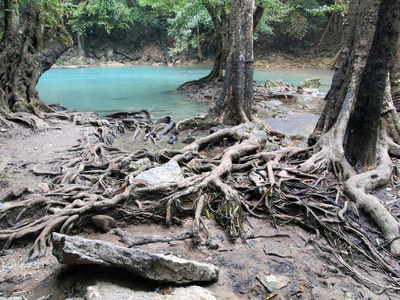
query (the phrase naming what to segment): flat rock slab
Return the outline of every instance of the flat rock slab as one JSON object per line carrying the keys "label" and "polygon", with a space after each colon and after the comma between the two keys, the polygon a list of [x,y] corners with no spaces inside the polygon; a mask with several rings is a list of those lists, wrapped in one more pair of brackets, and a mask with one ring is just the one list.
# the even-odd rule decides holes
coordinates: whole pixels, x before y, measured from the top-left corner
{"label": "flat rock slab", "polygon": [[53,233],[52,237],[53,241],[53,254],[61,264],[78,265],[88,264],[101,266],[122,268],[148,279],[157,281],[178,283],[203,282],[218,281],[219,269],[213,265],[199,262],[186,260],[172,255],[154,254],[138,249],[122,247],[106,242],[98,240],[91,240],[80,237]]}

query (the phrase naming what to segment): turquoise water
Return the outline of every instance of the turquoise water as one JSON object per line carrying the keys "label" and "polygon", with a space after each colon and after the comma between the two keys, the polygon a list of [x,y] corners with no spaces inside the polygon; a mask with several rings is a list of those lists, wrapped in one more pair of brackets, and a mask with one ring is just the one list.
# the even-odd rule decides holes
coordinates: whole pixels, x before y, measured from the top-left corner
{"label": "turquoise water", "polygon": [[[203,113],[207,110],[208,104],[185,101],[187,95],[175,91],[178,86],[186,81],[198,79],[207,75],[211,67],[185,66],[178,67],[156,66],[131,66],[127,67],[108,67],[61,69],[52,69],[48,71],[41,77],[37,87],[41,97],[47,104],[54,103],[59,103],[70,109],[80,111],[95,111],[101,114],[105,114],[117,111],[134,111],[146,109],[152,114],[153,119],[170,113],[176,121]],[[318,76],[326,87],[320,88],[327,90],[334,72],[323,70],[261,69],[255,71],[255,81],[262,83],[269,79],[281,79],[296,85],[303,79]]]}

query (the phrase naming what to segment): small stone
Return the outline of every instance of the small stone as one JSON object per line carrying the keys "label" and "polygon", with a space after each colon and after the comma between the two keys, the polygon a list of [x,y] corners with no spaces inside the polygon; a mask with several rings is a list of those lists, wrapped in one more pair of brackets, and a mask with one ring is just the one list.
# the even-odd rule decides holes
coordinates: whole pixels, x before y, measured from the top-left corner
{"label": "small stone", "polygon": [[257,278],[260,282],[262,284],[266,287],[269,292],[273,292],[274,290],[278,290],[283,288],[287,286],[289,281],[289,278],[285,276],[277,275],[268,275],[260,274],[256,276],[258,277]]}
{"label": "small stone", "polygon": [[39,185],[38,183],[38,188],[44,193],[48,193],[50,190],[49,184],[47,183],[40,183]]}
{"label": "small stone", "polygon": [[331,266],[327,266],[328,271],[332,272],[333,273],[338,273],[338,269],[335,267]]}
{"label": "small stone", "polygon": [[350,292],[345,292],[344,299],[345,300],[351,300],[356,299],[352,293]]}
{"label": "small stone", "polygon": [[177,136],[172,136],[168,139],[167,143],[169,144],[173,144],[176,143],[178,139]]}
{"label": "small stone", "polygon": [[289,140],[285,139],[281,141],[280,144],[282,147],[287,147],[288,145],[288,141]]}
{"label": "small stone", "polygon": [[287,171],[284,170],[280,171],[277,175],[278,177],[283,178],[289,178],[290,176],[290,175]]}
{"label": "small stone", "polygon": [[268,153],[269,152],[279,151],[280,149],[279,145],[273,145],[268,149]]}

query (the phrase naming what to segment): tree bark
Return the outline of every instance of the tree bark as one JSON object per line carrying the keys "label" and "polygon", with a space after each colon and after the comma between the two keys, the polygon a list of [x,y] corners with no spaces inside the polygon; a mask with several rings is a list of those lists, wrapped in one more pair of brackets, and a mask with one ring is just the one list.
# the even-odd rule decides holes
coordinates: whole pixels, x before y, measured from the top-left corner
{"label": "tree bark", "polygon": [[167,36],[168,34],[166,29],[164,28],[167,28],[167,24],[165,17],[162,17],[160,22],[162,24],[159,31],[160,31],[160,39],[161,43],[164,53],[165,61],[168,63],[170,63],[171,59],[168,49],[167,44]]}
{"label": "tree bark", "polygon": [[[400,25],[400,2],[395,0],[359,0],[350,2],[349,15],[350,22],[345,43],[341,52],[340,62],[333,78],[331,89],[327,95],[327,103],[313,133],[308,141],[315,144],[312,149],[316,152],[305,162],[300,165],[300,170],[311,172],[331,167],[335,174],[344,184],[343,192],[349,196],[359,208],[364,210],[377,225],[390,243],[391,250],[395,255],[400,255],[399,224],[397,220],[373,194],[374,190],[387,184],[392,173],[392,161],[389,156],[389,152],[393,153],[399,150],[400,132],[399,117],[393,105],[390,84],[398,75],[392,61],[398,52]],[[389,68],[395,71],[389,80]]]}
{"label": "tree bark", "polygon": [[[372,43],[372,39],[374,34],[378,15],[379,0],[375,0],[363,1],[357,0],[350,2],[348,19],[353,21],[346,27],[346,37],[339,55],[338,61],[336,65],[331,87],[325,98],[326,104],[312,134],[309,138],[309,144],[314,145],[322,135],[329,131],[336,122],[345,100],[348,93],[352,78],[358,79],[355,87],[354,92],[358,91],[360,79],[359,78],[364,69]],[[364,15],[369,16],[364,19]]]}
{"label": "tree bark", "polygon": [[[347,109],[351,112],[347,127],[347,131],[344,143],[346,157],[352,165],[360,167],[367,165],[374,165],[376,157],[375,153],[382,105],[388,73],[390,66],[392,71],[392,82],[397,82],[395,78],[398,74],[398,67],[395,63],[391,64],[392,59],[396,55],[397,32],[395,28],[397,21],[394,15],[396,12],[395,5],[391,0],[379,1],[372,0],[368,1],[355,1],[351,2],[349,19],[354,21],[349,24],[345,44],[341,51],[337,69],[334,75],[331,88],[326,97],[327,102],[313,133],[309,139],[310,145],[315,144],[321,135],[329,131],[336,122],[342,109]],[[355,104],[350,107],[345,107],[347,98],[352,96],[356,98]],[[354,83],[353,95],[349,94],[349,86]],[[397,93],[395,89],[392,93],[395,97]],[[392,11],[387,11],[389,6]]]}
{"label": "tree bark", "polygon": [[6,30],[0,44],[0,107],[6,111],[10,111],[14,112],[18,111],[29,112],[38,114],[42,111],[49,111],[49,109],[40,98],[37,90],[36,85],[41,75],[53,65],[63,52],[73,45],[72,39],[64,27],[61,15],[56,17],[56,21],[52,24],[46,24],[44,20],[43,12],[40,11],[32,1],[29,7],[25,20],[21,23],[20,16],[16,11],[17,7],[16,1],[8,0],[5,3],[5,7],[11,7],[13,11],[7,11],[5,16]]}
{"label": "tree bark", "polygon": [[265,10],[265,7],[264,7],[262,2],[260,1],[258,4],[254,13],[253,20],[253,35],[259,23],[260,22]]}
{"label": "tree bark", "polygon": [[231,24],[231,45],[227,65],[223,91],[220,97],[212,105],[208,111],[212,118],[219,119],[220,122],[227,124],[238,124],[252,120],[253,116],[252,105],[254,96],[253,85],[254,62],[253,53],[253,14],[254,0],[241,1],[236,0],[232,2],[230,26]]}
{"label": "tree bark", "polygon": [[346,146],[345,152],[347,158],[352,165],[369,166],[375,165],[376,159],[376,151],[382,107],[391,61],[396,51],[396,44],[398,40],[398,21],[396,17],[396,6],[393,0],[390,0],[381,2],[378,15],[378,20],[367,62],[362,75],[355,107],[350,117],[347,135],[345,142]]}
{"label": "tree bark", "polygon": [[178,90],[184,90],[191,87],[196,86],[202,86],[207,84],[213,81],[217,81],[223,79],[223,71],[225,67],[228,55],[229,55],[230,39],[228,27],[228,17],[226,13],[226,8],[223,3],[215,5],[206,0],[201,1],[210,15],[216,32],[217,52],[214,61],[213,67],[210,73],[206,76],[197,80],[190,81],[185,83],[178,87]]}
{"label": "tree bark", "polygon": [[7,35],[14,34],[17,30],[19,26],[18,9],[18,5],[17,1],[13,0],[5,0],[4,2],[5,14],[5,20],[4,35]]}
{"label": "tree bark", "polygon": [[391,93],[393,102],[395,107],[398,112],[400,111],[400,38],[397,42],[396,50],[393,57],[391,66],[390,67],[390,75]]}

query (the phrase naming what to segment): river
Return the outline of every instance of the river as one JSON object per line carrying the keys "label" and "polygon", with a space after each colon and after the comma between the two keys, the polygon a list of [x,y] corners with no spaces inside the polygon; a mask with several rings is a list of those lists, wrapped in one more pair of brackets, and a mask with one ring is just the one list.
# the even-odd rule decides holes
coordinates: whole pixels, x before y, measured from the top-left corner
{"label": "river", "polygon": [[[37,87],[41,97],[47,104],[58,103],[70,109],[80,111],[95,111],[101,114],[105,114],[117,111],[134,111],[145,109],[149,111],[154,119],[170,113],[176,121],[203,113],[207,110],[208,104],[185,101],[187,95],[175,91],[178,86],[186,81],[198,79],[207,75],[211,67],[189,66],[170,67],[166,66],[130,66],[128,67],[104,67],[84,68],[50,69],[40,79]],[[330,85],[333,72],[328,70],[308,69],[284,69],[256,68],[254,78],[256,82],[263,83],[268,79],[281,79],[296,86],[303,79],[320,76],[322,85],[321,91],[327,91]]]}

